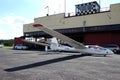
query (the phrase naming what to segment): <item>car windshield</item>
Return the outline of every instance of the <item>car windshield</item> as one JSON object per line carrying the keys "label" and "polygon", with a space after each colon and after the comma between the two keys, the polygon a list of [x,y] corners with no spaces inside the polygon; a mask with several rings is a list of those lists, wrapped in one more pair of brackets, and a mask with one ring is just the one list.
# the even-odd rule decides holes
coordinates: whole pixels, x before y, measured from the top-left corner
{"label": "car windshield", "polygon": [[116,45],[104,45],[106,46],[102,46],[105,47],[119,47]]}

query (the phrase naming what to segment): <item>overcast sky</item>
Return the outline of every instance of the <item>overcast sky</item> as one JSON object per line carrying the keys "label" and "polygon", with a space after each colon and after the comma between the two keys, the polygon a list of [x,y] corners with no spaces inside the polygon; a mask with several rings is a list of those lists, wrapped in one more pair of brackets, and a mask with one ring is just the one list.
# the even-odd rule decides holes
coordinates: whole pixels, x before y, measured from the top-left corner
{"label": "overcast sky", "polygon": [[[49,6],[49,13],[50,15],[59,13],[63,13],[65,11],[64,6],[65,8],[64,4],[65,0],[1,0],[0,5],[0,39],[14,39],[14,37],[19,37],[23,35],[23,24],[35,22],[33,21],[35,17],[39,17],[44,16],[48,13],[48,9],[44,7]],[[69,12],[74,12],[75,10],[75,4],[79,4],[93,1],[97,1],[99,4],[99,1],[100,1],[100,4],[102,8],[107,7],[111,6],[109,5],[111,4],[120,3],[120,0],[71,0],[66,0],[66,13]]]}

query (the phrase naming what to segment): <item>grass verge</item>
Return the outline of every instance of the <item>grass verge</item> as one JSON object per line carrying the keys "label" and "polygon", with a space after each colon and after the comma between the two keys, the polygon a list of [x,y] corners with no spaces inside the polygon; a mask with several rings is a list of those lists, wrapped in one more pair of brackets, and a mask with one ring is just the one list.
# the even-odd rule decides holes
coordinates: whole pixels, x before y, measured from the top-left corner
{"label": "grass verge", "polygon": [[5,46],[2,48],[12,49],[14,47],[12,46]]}

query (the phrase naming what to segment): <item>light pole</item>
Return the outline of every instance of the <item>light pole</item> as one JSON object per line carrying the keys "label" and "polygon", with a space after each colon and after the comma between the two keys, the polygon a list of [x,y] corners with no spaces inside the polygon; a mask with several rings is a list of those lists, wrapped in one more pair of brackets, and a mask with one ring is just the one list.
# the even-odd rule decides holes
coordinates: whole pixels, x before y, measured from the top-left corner
{"label": "light pole", "polygon": [[101,0],[99,0],[99,4],[101,7]]}
{"label": "light pole", "polygon": [[66,0],[64,0],[64,12],[66,15]]}
{"label": "light pole", "polygon": [[83,2],[83,0],[82,0],[82,4]]}

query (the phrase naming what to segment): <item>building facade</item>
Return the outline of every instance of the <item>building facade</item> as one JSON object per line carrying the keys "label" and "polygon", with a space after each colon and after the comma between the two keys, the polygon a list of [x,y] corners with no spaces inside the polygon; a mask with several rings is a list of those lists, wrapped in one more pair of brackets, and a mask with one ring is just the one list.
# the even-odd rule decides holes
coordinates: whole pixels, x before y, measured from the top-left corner
{"label": "building facade", "polygon": [[111,44],[116,44],[120,46],[120,3],[116,4],[112,4],[110,7],[110,10],[102,12],[91,14],[83,15],[79,15],[65,16],[64,13],[52,15],[36,18],[34,19],[34,23],[26,24],[23,25],[23,29],[24,37],[31,37],[35,38],[44,37],[49,37],[51,36],[47,34],[40,30],[33,27],[32,24],[37,23],[39,23],[51,29],[53,29],[63,34],[76,40],[85,44],[94,44],[98,45]]}

